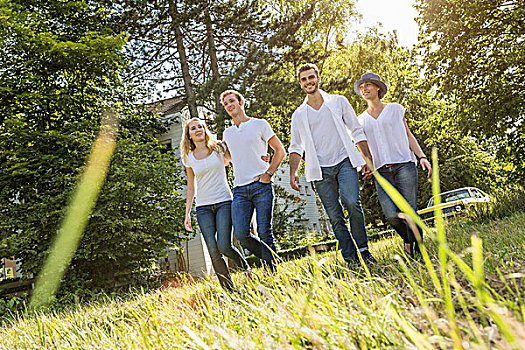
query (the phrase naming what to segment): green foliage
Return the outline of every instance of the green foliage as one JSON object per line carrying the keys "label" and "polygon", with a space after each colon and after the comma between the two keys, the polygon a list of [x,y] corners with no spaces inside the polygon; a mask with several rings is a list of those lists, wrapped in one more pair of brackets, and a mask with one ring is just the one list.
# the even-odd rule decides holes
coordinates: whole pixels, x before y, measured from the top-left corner
{"label": "green foliage", "polygon": [[418,20],[422,33],[420,48],[423,55],[428,85],[436,87],[442,98],[455,103],[459,106],[452,117],[460,121],[463,135],[471,133],[479,139],[491,137],[499,144],[497,157],[509,163],[507,180],[523,183],[525,176],[525,124],[522,117],[525,113],[524,84],[525,74],[522,68],[525,62],[525,53],[523,43],[525,6],[523,0],[468,1],[458,0],[421,0],[416,4],[420,14]]}
{"label": "green foliage", "polygon": [[115,106],[121,118],[117,146],[106,181],[63,285],[65,291],[114,286],[117,276],[130,276],[131,272],[148,267],[162,254],[167,246],[178,243],[187,238],[182,227],[183,200],[180,193],[181,171],[173,154],[164,154],[153,135],[165,129],[158,121],[141,115],[129,105],[132,96],[127,95],[119,76],[127,70],[121,51],[127,35],[112,31],[108,18],[108,11],[103,3],[87,1],[69,2],[11,1],[0,2],[0,11],[4,16],[0,25],[1,54],[0,59],[0,112],[1,118],[0,130],[0,256],[15,256],[23,261],[22,270],[26,276],[38,274],[61,221],[73,190],[100,125],[101,110],[107,105]]}
{"label": "green foliage", "polygon": [[492,199],[487,205],[474,207],[469,210],[468,217],[469,221],[474,222],[487,222],[493,220],[501,219],[522,211],[525,206],[525,190],[522,186],[515,184],[509,185],[492,190],[490,195]]}
{"label": "green foliage", "polygon": [[68,123],[82,122],[75,118],[78,114],[88,115],[94,113],[93,108],[101,94],[107,93],[106,100],[110,99],[113,90],[123,63],[119,52],[123,46],[127,36],[109,31],[106,19],[107,11],[101,4],[93,2],[31,1],[3,0],[0,4],[0,10],[4,15],[0,24],[1,53],[0,58],[0,108],[1,122],[8,116],[17,116],[23,120],[43,128],[51,128]]}
{"label": "green foliage", "polygon": [[146,143],[141,142],[131,133],[120,139],[108,174],[108,178],[93,213],[77,254],[78,264],[88,267],[95,284],[111,281],[116,274],[135,271],[140,267],[148,267],[168,245],[179,244],[188,237],[186,231],[182,228],[184,208],[180,185],[182,182],[180,166],[172,154],[162,154],[160,147],[154,138]]}
{"label": "green foliage", "polygon": [[318,237],[309,237],[313,235],[307,229],[304,207],[306,203],[301,197],[287,191],[281,186],[275,185],[274,190],[275,196],[272,221],[272,226],[278,250],[288,249],[308,244],[308,242],[315,242]]}
{"label": "green foliage", "polygon": [[17,314],[22,314],[26,310],[26,306],[30,298],[26,295],[22,296],[16,296],[8,299],[0,298],[0,323],[5,320],[14,319]]}
{"label": "green foliage", "polygon": [[[141,267],[147,267],[169,244],[177,244],[187,237],[182,227],[183,202],[179,187],[182,182],[180,167],[173,154],[161,154],[161,148],[151,135],[146,142],[136,129],[129,130],[122,126],[116,151],[110,167],[107,179],[72,264],[71,279],[75,275],[92,286],[103,286],[112,281],[116,274],[129,273]],[[22,270],[27,274],[38,272],[48,247],[54,237],[90,145],[92,136],[81,132],[63,134],[57,131],[52,134],[25,133],[20,130],[11,135],[2,134],[0,139],[9,151],[4,153],[1,171],[2,197],[1,228],[4,256],[14,255],[23,260]]]}

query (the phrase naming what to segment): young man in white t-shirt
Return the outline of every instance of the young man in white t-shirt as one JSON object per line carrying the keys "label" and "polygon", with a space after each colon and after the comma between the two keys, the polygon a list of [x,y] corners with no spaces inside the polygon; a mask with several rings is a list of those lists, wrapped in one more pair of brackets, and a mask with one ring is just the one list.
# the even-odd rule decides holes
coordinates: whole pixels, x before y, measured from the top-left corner
{"label": "young man in white t-shirt", "polygon": [[[227,90],[221,94],[221,100],[226,111],[232,119],[234,125],[224,131],[223,138],[230,152],[234,171],[234,181],[232,211],[232,219],[235,236],[244,248],[246,248],[263,261],[270,270],[274,270],[274,263],[276,252],[271,223],[274,197],[271,179],[285,155],[284,147],[266,120],[247,117],[244,108],[245,100],[240,93],[234,90]],[[258,238],[250,233],[250,222],[255,208],[256,215]],[[274,150],[274,154],[269,165],[262,157],[267,154],[268,145]]]}
{"label": "young man in white t-shirt", "polygon": [[[358,175],[356,167],[362,166],[363,174],[369,177],[371,173],[362,157],[372,160],[366,137],[353,109],[345,97],[338,95],[330,95],[319,89],[320,78],[318,68],[312,64],[305,64],[299,68],[297,74],[301,87],[307,94],[304,103],[293,113],[291,125],[291,140],[289,149],[290,159],[290,183],[292,188],[299,191],[299,180],[297,172],[303,153],[305,154],[305,176],[307,181],[312,181],[329,218],[332,228],[337,239],[344,259],[351,264],[359,263],[358,250],[366,263],[376,263],[369,251],[363,211],[360,202]],[[350,232],[347,227],[344,211],[341,202],[349,213]]]}

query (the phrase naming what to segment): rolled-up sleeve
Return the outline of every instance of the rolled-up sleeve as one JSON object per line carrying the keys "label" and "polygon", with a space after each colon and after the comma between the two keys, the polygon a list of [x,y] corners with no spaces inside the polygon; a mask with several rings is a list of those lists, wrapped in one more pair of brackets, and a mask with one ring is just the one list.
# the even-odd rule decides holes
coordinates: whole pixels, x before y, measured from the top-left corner
{"label": "rolled-up sleeve", "polygon": [[288,149],[288,153],[290,154],[292,153],[296,153],[302,156],[303,156],[304,150],[304,143],[302,139],[301,138],[300,127],[296,117],[292,115],[291,130],[290,141],[290,145]]}
{"label": "rolled-up sleeve", "polygon": [[350,131],[355,144],[356,143],[367,140],[365,133],[363,128],[359,122],[356,113],[345,96],[341,96],[340,101],[343,114],[343,122]]}

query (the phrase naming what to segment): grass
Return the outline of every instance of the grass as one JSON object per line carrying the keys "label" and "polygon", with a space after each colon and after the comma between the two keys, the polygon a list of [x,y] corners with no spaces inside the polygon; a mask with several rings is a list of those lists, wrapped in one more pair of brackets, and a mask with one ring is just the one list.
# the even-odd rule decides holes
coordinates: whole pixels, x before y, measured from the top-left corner
{"label": "grass", "polygon": [[[449,349],[516,349],[525,348],[525,299],[525,213],[521,212],[492,221],[477,223],[458,221],[447,226],[437,215],[435,229],[428,228],[398,193],[383,179],[375,173],[377,179],[409,219],[415,221],[425,230],[426,242],[422,247],[423,261],[419,263],[402,256],[402,242],[395,236],[371,244],[371,249],[378,261],[378,265],[348,268],[338,253],[333,252],[280,263],[275,274],[257,268],[251,278],[242,273],[233,275],[236,291],[228,293],[221,289],[214,278],[161,289],[152,293],[137,293],[132,299],[109,298],[104,302],[85,304],[64,312],[45,311],[41,308],[33,308],[5,323],[0,329],[0,348],[136,349],[303,349]],[[437,155],[434,149],[433,193],[439,193]]]}
{"label": "grass", "polygon": [[[64,313],[44,312],[21,315],[0,329],[1,348],[63,348],[84,349],[88,348],[201,349],[320,349],[405,348],[521,348],[525,346],[524,312],[525,244],[525,212],[484,224],[453,223],[445,228],[448,248],[462,259],[476,277],[464,272],[460,265],[448,260],[444,271],[439,263],[440,245],[427,242],[427,252],[433,268],[402,258],[401,239],[394,237],[373,243],[370,248],[379,261],[376,267],[349,270],[338,253],[326,253],[280,264],[277,273],[273,274],[257,269],[252,280],[242,273],[233,276],[237,292],[225,293],[213,278],[173,288],[165,288],[152,293],[139,293],[132,299],[109,299],[103,303],[84,305]],[[485,253],[480,257],[476,245],[481,242]],[[447,309],[447,297],[453,309]],[[450,285],[448,293],[443,288]]]}

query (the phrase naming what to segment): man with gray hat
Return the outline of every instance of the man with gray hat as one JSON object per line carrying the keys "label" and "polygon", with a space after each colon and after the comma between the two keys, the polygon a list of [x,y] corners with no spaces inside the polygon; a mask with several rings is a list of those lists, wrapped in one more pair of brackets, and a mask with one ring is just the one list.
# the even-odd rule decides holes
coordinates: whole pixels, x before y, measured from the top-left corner
{"label": "man with gray hat", "polygon": [[[361,207],[357,167],[362,167],[363,175],[370,176],[371,172],[363,158],[372,159],[364,132],[351,105],[345,97],[340,95],[330,95],[319,89],[320,78],[318,68],[313,64],[305,64],[298,69],[297,74],[301,87],[307,94],[303,104],[293,113],[291,125],[291,141],[289,149],[290,159],[290,183],[292,188],[299,191],[299,180],[297,171],[304,152],[306,180],[312,182],[325,209],[345,261],[353,265],[359,262],[359,254],[366,264],[377,262],[369,251],[363,211]],[[342,203],[349,213],[350,231],[348,229],[343,208]]]}

